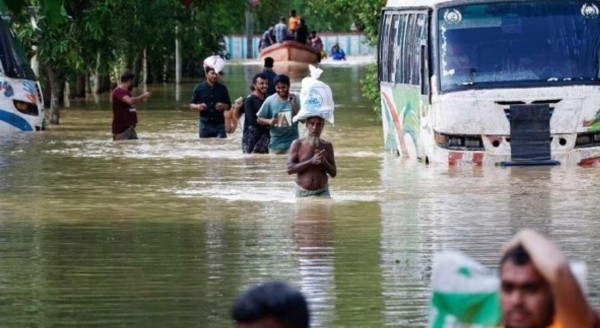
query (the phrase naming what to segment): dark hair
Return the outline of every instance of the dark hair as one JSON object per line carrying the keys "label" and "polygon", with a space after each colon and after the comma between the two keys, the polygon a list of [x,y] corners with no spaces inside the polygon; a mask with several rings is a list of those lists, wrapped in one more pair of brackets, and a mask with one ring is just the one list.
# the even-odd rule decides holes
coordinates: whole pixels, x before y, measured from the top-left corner
{"label": "dark hair", "polygon": [[527,264],[531,262],[530,256],[522,245],[518,243],[518,245],[508,250],[504,255],[501,260],[500,265],[504,264],[505,262],[509,261],[519,266]]}
{"label": "dark hair", "polygon": [[274,59],[271,57],[266,57],[264,60],[264,67],[268,68],[272,68],[274,63]]}
{"label": "dark hair", "polygon": [[290,80],[288,76],[284,74],[280,74],[276,76],[275,77],[273,81],[274,85],[281,83],[286,84],[289,88],[290,84]]}
{"label": "dark hair", "polygon": [[132,72],[128,71],[126,71],[121,75],[120,80],[122,83],[134,80],[135,76]]}
{"label": "dark hair", "polygon": [[236,299],[233,306],[232,313],[233,319],[239,323],[252,323],[268,317],[276,318],[285,328],[303,328],[310,327],[310,317],[308,305],[302,293],[298,290],[285,282],[277,281],[264,283],[250,288],[241,293]]}
{"label": "dark hair", "polygon": [[204,69],[206,74],[211,71],[215,71],[216,72],[214,67],[208,66],[204,66]]}
{"label": "dark hair", "polygon": [[312,34],[316,34],[317,32],[313,30],[314,31],[309,32]]}
{"label": "dark hair", "polygon": [[297,13],[295,9],[291,9],[290,11],[290,15],[293,16],[295,16]]}
{"label": "dark hair", "polygon": [[255,75],[254,76],[252,79],[252,85],[254,86],[256,83],[258,78],[260,78],[264,80],[268,80],[267,76],[266,75],[262,73],[259,73]]}

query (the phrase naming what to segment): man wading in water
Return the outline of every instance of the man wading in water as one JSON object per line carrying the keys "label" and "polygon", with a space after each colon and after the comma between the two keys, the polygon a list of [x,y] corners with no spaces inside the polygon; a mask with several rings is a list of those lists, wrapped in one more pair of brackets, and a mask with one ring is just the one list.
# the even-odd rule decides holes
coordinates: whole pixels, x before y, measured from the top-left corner
{"label": "man wading in water", "polygon": [[287,170],[288,174],[297,174],[296,179],[296,197],[305,197],[309,196],[326,197],[330,197],[328,182],[328,175],[334,178],[337,172],[334,156],[334,151],[331,143],[320,138],[322,132],[324,127],[324,119],[317,116],[310,116],[305,121],[306,127],[308,132],[306,137],[294,140],[289,150]]}

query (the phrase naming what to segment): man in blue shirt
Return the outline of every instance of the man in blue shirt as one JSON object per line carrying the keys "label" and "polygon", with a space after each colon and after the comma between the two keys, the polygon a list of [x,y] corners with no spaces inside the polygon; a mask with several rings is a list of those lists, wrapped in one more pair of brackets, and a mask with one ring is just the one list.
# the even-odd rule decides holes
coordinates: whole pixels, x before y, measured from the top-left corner
{"label": "man in blue shirt", "polygon": [[266,92],[266,96],[270,96],[276,92],[275,87],[274,79],[277,74],[273,71],[274,59],[271,57],[266,57],[264,60],[264,66],[262,74],[263,74],[267,77],[268,83],[268,87]]}
{"label": "man in blue shirt", "polygon": [[214,67],[205,66],[206,77],[206,81],[202,82],[195,88],[190,105],[190,109],[199,111],[200,121],[199,138],[226,138],[224,111],[231,109],[231,103],[227,88],[222,84],[218,82],[219,74]]}
{"label": "man in blue shirt", "polygon": [[275,32],[276,42],[279,43],[289,39],[288,34],[288,28],[286,23],[285,22],[285,17],[281,16],[279,23],[275,25]]}

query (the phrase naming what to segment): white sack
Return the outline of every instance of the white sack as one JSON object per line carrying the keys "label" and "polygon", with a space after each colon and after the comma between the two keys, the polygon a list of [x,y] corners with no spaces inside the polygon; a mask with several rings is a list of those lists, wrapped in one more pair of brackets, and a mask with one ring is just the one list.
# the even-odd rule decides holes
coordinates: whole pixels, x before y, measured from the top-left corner
{"label": "white sack", "polygon": [[330,87],[318,79],[323,71],[309,64],[310,76],[303,79],[301,84],[300,101],[301,108],[298,114],[293,119],[294,122],[316,116],[324,119],[333,125],[334,119],[333,113],[334,109],[334,104]]}
{"label": "white sack", "polygon": [[216,73],[220,73],[223,69],[225,65],[225,60],[220,57],[221,56],[215,55],[213,55],[208,57],[203,61],[203,65],[206,67],[210,67],[214,69]]}

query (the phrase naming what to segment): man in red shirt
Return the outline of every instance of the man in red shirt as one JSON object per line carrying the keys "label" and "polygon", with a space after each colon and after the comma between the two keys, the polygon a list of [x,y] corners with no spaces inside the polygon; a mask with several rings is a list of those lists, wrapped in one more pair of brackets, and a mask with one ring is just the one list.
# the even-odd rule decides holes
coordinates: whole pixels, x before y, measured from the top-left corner
{"label": "man in red shirt", "polygon": [[120,83],[112,92],[112,107],[113,111],[112,132],[114,141],[138,139],[135,129],[137,122],[137,114],[135,106],[138,103],[147,99],[151,96],[151,92],[146,92],[136,97],[132,97],[131,92],[133,88],[134,78],[134,74],[130,72],[124,72],[120,78]]}

